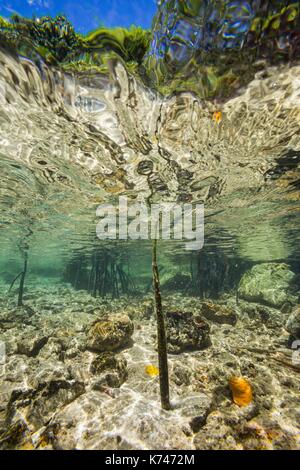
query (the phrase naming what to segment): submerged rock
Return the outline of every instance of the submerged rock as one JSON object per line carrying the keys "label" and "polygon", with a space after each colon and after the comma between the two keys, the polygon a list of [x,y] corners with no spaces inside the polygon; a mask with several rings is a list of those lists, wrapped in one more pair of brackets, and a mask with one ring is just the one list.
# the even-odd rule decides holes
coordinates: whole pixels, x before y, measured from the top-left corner
{"label": "submerged rock", "polygon": [[187,386],[190,384],[191,380],[192,372],[189,367],[186,367],[180,364],[175,363],[172,371],[170,375],[171,380],[179,387],[183,386]]}
{"label": "submerged rock", "polygon": [[183,398],[180,404],[181,411],[181,415],[185,417],[191,418],[189,423],[192,430],[195,433],[199,431],[201,427],[205,425],[206,419],[209,413],[212,406],[212,397],[202,393],[189,396]]}
{"label": "submerged rock", "polygon": [[111,318],[106,318],[102,320],[97,320],[92,326],[88,333],[87,344],[87,348],[93,350],[101,352],[116,350],[129,344],[134,330],[133,322],[126,315],[122,315]]}
{"label": "submerged rock", "polygon": [[214,411],[208,415],[206,425],[199,430],[194,439],[194,445],[197,450],[294,450],[298,448],[297,441],[297,437],[294,429],[283,429],[276,419],[276,417],[270,417],[266,414],[259,417],[245,418],[241,412],[230,408],[226,413]]}
{"label": "submerged rock", "polygon": [[237,316],[234,311],[228,308],[218,304],[215,304],[212,302],[207,301],[202,303],[201,308],[201,315],[205,317],[206,319],[217,323],[235,325],[237,321]]}
{"label": "submerged rock", "polygon": [[41,350],[46,344],[48,341],[48,336],[40,335],[34,335],[33,337],[23,338],[17,343],[17,354],[23,354],[29,357],[34,357],[38,355]]}
{"label": "submerged rock", "polygon": [[97,377],[93,385],[92,389],[100,389],[104,385],[115,388],[120,387],[124,383],[127,378],[128,373],[127,370],[127,363],[126,359],[109,352],[98,354],[92,362],[90,368],[91,373]]}
{"label": "submerged rock", "polygon": [[185,351],[198,350],[204,349],[210,345],[209,330],[209,326],[200,316],[195,316],[190,312],[166,312],[168,353],[178,354]]}
{"label": "submerged rock", "polygon": [[191,277],[190,273],[184,273],[178,272],[174,274],[167,274],[163,276],[162,275],[161,284],[161,288],[167,291],[178,291],[186,289],[190,286],[191,282]]}
{"label": "submerged rock", "polygon": [[291,335],[294,339],[300,339],[300,306],[298,305],[293,311],[289,317],[286,324],[285,328]]}
{"label": "submerged rock", "polygon": [[44,426],[58,409],[70,403],[76,398],[85,392],[85,387],[83,383],[73,378],[67,369],[59,365],[55,371],[55,364],[49,365],[48,369],[44,369],[40,374],[34,374],[28,379],[28,383],[14,389],[11,394],[7,407],[7,424],[13,424],[15,418],[21,413],[27,423],[30,423],[30,428],[35,431]]}
{"label": "submerged rock", "polygon": [[29,430],[24,421],[20,419],[7,428],[0,436],[0,450],[13,450],[24,449],[26,444],[29,447],[25,447],[27,448],[33,449],[33,445],[30,436]]}
{"label": "submerged rock", "polygon": [[162,450],[183,449],[192,449],[191,438],[186,436],[182,428],[192,420],[193,416],[182,418],[178,409],[174,412],[167,412],[161,409],[159,401],[154,400],[145,395],[138,396],[127,388],[121,387],[117,399],[112,399],[109,395],[92,390],[80,397],[72,403],[59,411],[50,424],[49,430],[54,436],[54,445],[56,449],[62,449],[117,450],[138,450],[157,449]]}
{"label": "submerged rock", "polygon": [[238,289],[238,297],[251,302],[260,302],[275,307],[279,308],[286,302],[295,302],[296,298],[292,294],[292,288],[295,281],[295,275],[289,268],[289,266],[283,263],[262,263],[254,266],[243,275],[240,281]]}
{"label": "submerged rock", "polygon": [[[290,314],[262,304],[241,300],[236,308],[234,297],[223,297],[221,307],[240,314],[236,326],[203,321],[199,313],[202,302],[196,297],[171,296],[164,299],[164,307],[171,330],[169,346],[174,351],[197,351],[192,354],[169,354],[170,396],[174,409],[167,411],[161,409],[159,394],[159,379],[156,375],[157,355],[155,348],[155,319],[146,320],[143,311],[145,305],[152,309],[151,297],[126,299],[115,299],[110,304],[95,298],[95,313],[86,313],[94,300],[85,299],[86,294],[81,291],[70,294],[68,289],[58,292],[56,287],[47,299],[48,284],[44,290],[32,291],[36,299],[38,315],[33,316],[31,325],[12,324],[10,330],[1,333],[1,338],[6,346],[6,361],[0,386],[0,448],[15,449],[45,448],[50,449],[107,449],[111,450],[140,449],[214,449],[299,449],[299,415],[297,404],[300,378],[290,366],[293,352],[287,347],[288,334],[282,330]],[[134,345],[122,352],[86,350],[87,337],[96,324],[110,323],[109,336],[113,325],[118,325],[116,330],[121,336],[119,320],[126,314],[133,316],[135,324]],[[232,375],[247,377],[253,388],[254,401],[247,406],[239,407],[232,401],[228,380]],[[35,357],[17,353],[17,344],[41,334],[50,338]],[[51,313],[41,305],[51,305],[52,298],[63,305],[70,304],[70,308],[62,307],[61,312]],[[278,338],[284,334],[280,349],[290,363],[285,364],[273,359],[277,356]],[[209,335],[213,340],[213,347],[197,352],[198,347]],[[255,322],[250,314],[250,307],[257,317]],[[262,317],[268,318],[267,325],[262,324]],[[277,325],[271,332],[268,324]],[[5,303],[2,307],[4,314],[8,309]],[[151,364],[151,375],[145,373]],[[247,306],[249,314],[243,315]]]}
{"label": "submerged rock", "polygon": [[250,320],[255,319],[261,323],[267,326],[272,328],[281,326],[283,319],[284,315],[282,311],[272,307],[258,303],[253,302],[239,301],[238,305],[242,315],[246,314]]}
{"label": "submerged rock", "polygon": [[233,450],[237,449],[237,444],[232,434],[231,427],[227,425],[224,421],[223,417],[221,413],[216,411],[214,411],[208,415],[207,420],[205,426],[201,428],[194,438],[194,445],[197,450]]}

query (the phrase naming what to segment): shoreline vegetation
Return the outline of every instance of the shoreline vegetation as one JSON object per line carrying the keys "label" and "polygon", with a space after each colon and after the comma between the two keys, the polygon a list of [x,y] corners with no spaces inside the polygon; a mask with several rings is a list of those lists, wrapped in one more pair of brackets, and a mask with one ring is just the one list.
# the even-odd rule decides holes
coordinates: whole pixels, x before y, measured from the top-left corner
{"label": "shoreline vegetation", "polygon": [[104,72],[107,68],[107,59],[117,57],[122,59],[131,70],[140,65],[150,45],[151,31],[133,25],[128,29],[119,27],[115,28],[100,27],[86,35],[76,33],[73,26],[65,16],[34,18],[30,19],[21,17],[17,15],[12,15],[9,21],[0,16],[0,45],[15,54],[25,56],[35,62],[43,61],[51,66],[57,66],[67,71],[81,72],[88,71]]}
{"label": "shoreline vegetation", "polygon": [[194,93],[202,100],[217,99],[221,102],[236,94],[243,87],[252,81],[257,73],[264,70],[265,66],[298,61],[300,50],[300,8],[297,2],[287,5],[280,1],[276,9],[271,9],[269,13],[259,9],[243,28],[242,32],[235,32],[236,22],[233,16],[230,24],[236,40],[232,42],[230,34],[222,33],[222,28],[214,31],[207,41],[191,43],[186,32],[177,31],[176,23],[173,28],[163,22],[163,10],[159,9],[153,20],[152,30],[147,30],[133,25],[129,28],[109,28],[102,26],[85,35],[78,34],[65,16],[33,18],[29,19],[13,14],[9,20],[0,17],[0,45],[15,55],[23,56],[35,62],[38,67],[43,63],[59,68],[64,72],[78,74],[109,74],[111,61],[115,59],[123,61],[128,71],[145,84],[165,96],[188,91]]}

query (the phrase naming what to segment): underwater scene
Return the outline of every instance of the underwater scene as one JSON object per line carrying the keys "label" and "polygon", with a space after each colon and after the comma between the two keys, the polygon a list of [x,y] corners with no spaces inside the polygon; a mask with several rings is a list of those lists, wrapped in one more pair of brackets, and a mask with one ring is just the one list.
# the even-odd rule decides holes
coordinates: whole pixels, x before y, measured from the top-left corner
{"label": "underwater scene", "polygon": [[[86,2],[64,8],[66,2],[15,1],[0,5],[0,435],[0,450],[300,450],[300,23],[300,2],[284,0],[185,0]],[[99,20],[91,14],[91,5],[98,7]]]}

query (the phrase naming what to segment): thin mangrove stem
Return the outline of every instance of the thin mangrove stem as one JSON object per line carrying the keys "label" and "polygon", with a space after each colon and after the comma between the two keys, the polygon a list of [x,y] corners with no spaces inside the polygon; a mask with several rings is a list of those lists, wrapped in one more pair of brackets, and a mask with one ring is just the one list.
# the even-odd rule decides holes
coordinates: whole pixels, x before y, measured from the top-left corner
{"label": "thin mangrove stem", "polygon": [[160,392],[161,402],[162,409],[168,410],[171,408],[169,396],[169,377],[168,370],[167,347],[165,324],[162,306],[160,287],[159,274],[157,263],[157,240],[155,239],[153,243],[152,260],[152,265],[153,283],[155,303],[156,310],[157,326],[158,357],[159,367]]}
{"label": "thin mangrove stem", "polygon": [[21,271],[14,279],[11,284],[9,288],[8,293],[10,293],[10,292],[18,278],[23,274],[23,271]]}
{"label": "thin mangrove stem", "polygon": [[27,254],[25,254],[24,267],[23,271],[21,274],[21,276],[19,288],[18,303],[18,307],[22,306],[23,304],[23,299],[24,283],[27,270]]}

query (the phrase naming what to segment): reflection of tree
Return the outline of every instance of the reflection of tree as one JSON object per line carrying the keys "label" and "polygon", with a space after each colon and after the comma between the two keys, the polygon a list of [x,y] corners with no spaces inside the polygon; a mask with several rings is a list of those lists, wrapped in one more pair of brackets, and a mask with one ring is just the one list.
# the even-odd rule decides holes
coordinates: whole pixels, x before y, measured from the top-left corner
{"label": "reflection of tree", "polygon": [[98,65],[102,63],[102,54],[114,52],[126,62],[134,62],[141,65],[144,56],[149,47],[151,35],[150,31],[142,29],[141,27],[132,26],[128,29],[124,28],[111,28],[101,27],[85,36],[80,35],[75,32],[73,25],[69,22],[65,16],[57,16],[53,18],[46,16],[39,18],[28,19],[15,14],[11,18],[12,22],[8,22],[0,17],[0,37],[1,43],[21,53],[34,57],[33,51],[49,63],[54,63],[58,64],[67,61],[80,61],[88,60],[91,64]]}
{"label": "reflection of tree", "polygon": [[63,16],[58,16],[55,18],[47,17],[43,17],[38,20],[34,20],[23,18],[14,14],[12,18],[15,30],[20,34],[23,39],[27,39],[33,43],[36,47],[43,48],[48,51],[54,58],[58,62],[63,61],[69,53],[75,50],[79,44],[78,38],[71,23]]}

